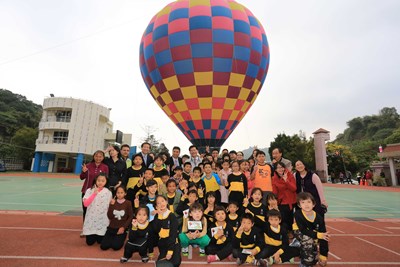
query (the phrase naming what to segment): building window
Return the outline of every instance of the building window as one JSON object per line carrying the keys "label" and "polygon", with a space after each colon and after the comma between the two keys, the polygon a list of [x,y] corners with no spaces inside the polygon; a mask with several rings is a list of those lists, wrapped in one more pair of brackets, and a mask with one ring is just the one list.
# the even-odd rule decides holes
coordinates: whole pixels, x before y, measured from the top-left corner
{"label": "building window", "polygon": [[71,111],[62,111],[60,110],[55,113],[56,117],[56,121],[59,122],[70,122],[71,120]]}
{"label": "building window", "polygon": [[55,131],[53,137],[53,143],[58,144],[67,144],[68,138],[68,131]]}

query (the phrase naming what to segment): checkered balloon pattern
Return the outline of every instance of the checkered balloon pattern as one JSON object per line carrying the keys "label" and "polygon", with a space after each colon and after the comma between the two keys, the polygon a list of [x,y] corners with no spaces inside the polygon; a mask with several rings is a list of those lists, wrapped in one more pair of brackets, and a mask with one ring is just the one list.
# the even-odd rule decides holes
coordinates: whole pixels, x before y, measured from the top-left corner
{"label": "checkered balloon pattern", "polygon": [[212,147],[221,147],[244,116],[254,102],[262,87],[268,71],[270,54],[266,34],[261,24],[247,8],[232,0],[178,0],[168,5],[153,17],[143,35],[140,46],[140,67],[142,76],[150,93],[162,109],[192,143],[201,147],[208,145]]}

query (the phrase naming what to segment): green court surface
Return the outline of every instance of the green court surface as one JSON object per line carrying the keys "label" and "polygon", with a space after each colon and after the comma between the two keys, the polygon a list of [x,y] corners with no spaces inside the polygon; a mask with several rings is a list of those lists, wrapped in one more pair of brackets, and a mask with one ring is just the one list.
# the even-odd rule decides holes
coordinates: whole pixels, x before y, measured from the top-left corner
{"label": "green court surface", "polygon": [[[62,178],[49,178],[42,176],[36,177],[31,174],[24,176],[18,176],[3,174],[0,177],[0,210],[21,210],[55,212],[63,213],[66,215],[81,215],[81,194],[80,190],[83,182],[78,177],[70,175],[68,179]],[[334,187],[328,186],[324,186],[324,190],[329,206],[326,218],[348,218],[356,220],[367,220],[370,218],[400,218],[400,211],[399,207],[400,199],[400,192],[394,192],[367,190],[358,186],[337,185]]]}

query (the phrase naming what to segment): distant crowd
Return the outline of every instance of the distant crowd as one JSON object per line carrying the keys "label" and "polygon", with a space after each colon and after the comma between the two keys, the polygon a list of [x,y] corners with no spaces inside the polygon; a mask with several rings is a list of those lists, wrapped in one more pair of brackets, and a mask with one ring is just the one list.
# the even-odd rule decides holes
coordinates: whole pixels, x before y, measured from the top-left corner
{"label": "distant crowd", "polygon": [[83,165],[80,179],[84,181],[82,188],[83,228],[81,236],[86,238],[87,246],[99,243],[102,250],[112,249],[117,250],[124,248],[120,263],[128,262],[137,251],[143,263],[147,262],[154,257],[154,248],[158,248],[157,264],[179,267],[182,257],[188,256],[189,246],[198,247],[199,256],[205,256],[208,263],[225,260],[234,261],[239,265],[244,264],[269,266],[275,263],[294,262],[295,256],[300,258],[300,266],[313,266],[318,263],[324,267],[327,263],[329,234],[326,230],[324,218],[328,206],[320,179],[316,174],[308,170],[301,160],[296,161],[293,169],[291,160],[283,158],[283,151],[279,148],[274,148],[271,155],[272,161],[266,163],[266,154],[256,148],[247,160],[241,151],[211,149],[207,147],[205,153],[200,154],[197,147],[193,145],[189,147],[188,154],[181,156],[181,150],[178,146],[173,147],[171,156],[166,153],[155,155],[151,152],[151,145],[146,142],[141,145],[141,152],[129,158],[130,145],[110,146],[104,151],[100,150],[94,152],[92,162]]}

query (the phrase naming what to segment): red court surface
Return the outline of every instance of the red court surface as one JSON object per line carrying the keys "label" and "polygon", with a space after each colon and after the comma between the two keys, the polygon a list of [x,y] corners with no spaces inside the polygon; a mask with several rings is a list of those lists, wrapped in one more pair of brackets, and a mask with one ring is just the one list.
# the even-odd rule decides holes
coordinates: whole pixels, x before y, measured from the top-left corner
{"label": "red court surface", "polygon": [[[98,245],[87,247],[84,238],[79,237],[82,225],[82,216],[67,216],[62,212],[0,210],[0,266],[118,266],[154,266],[154,261],[144,264],[139,261],[139,256],[135,254],[133,260],[124,264],[119,263],[119,259],[124,251],[101,251]],[[347,213],[348,218],[336,218],[332,216],[326,220],[327,228],[332,236],[329,243],[330,249],[328,266],[400,266],[400,218],[377,218],[360,216],[355,210],[351,210],[351,214]],[[400,188],[376,187],[363,187],[351,185],[329,184],[323,184],[330,189],[331,205],[348,205],[350,209],[359,205],[362,200],[356,199],[350,199],[340,203],[344,195],[338,195],[343,191],[348,191],[342,194],[354,195],[355,190],[362,190],[366,192],[380,191],[389,192],[385,195],[392,194],[391,205],[388,212],[398,212],[396,202],[400,193]],[[198,257],[198,249],[193,249],[193,259],[183,258],[182,267],[193,266],[221,265],[236,266],[236,262],[225,261],[211,264],[206,264],[206,257]],[[76,175],[66,174],[55,174],[7,173],[0,176],[23,176],[52,179],[57,178],[71,178],[73,183],[81,183]],[[367,211],[374,208],[383,208],[378,204],[367,203]],[[295,264],[284,264],[272,266],[298,266],[298,257]],[[81,186],[77,186],[78,193]],[[335,210],[331,207],[330,212]]]}
{"label": "red court surface", "polygon": [[[0,217],[0,234],[1,238],[0,251],[0,266],[104,266],[123,266],[119,261],[123,251],[101,251],[98,245],[88,247],[85,243],[85,239],[79,237],[82,221],[81,217],[75,216],[65,216],[49,213],[43,214],[39,213],[27,214],[23,212],[1,212]],[[343,219],[327,219],[327,226],[332,235],[330,243],[329,265],[344,266],[400,266],[400,219],[389,219],[359,222]],[[197,249],[193,249],[193,260],[183,259],[182,266],[194,266],[207,265],[205,257],[198,257]],[[134,255],[134,261],[123,264],[129,266],[151,266],[151,262],[146,264],[138,263],[139,255]],[[217,263],[213,263],[208,265],[224,265],[236,266],[235,262],[224,261]],[[277,266],[286,266],[290,264],[282,264]]]}

